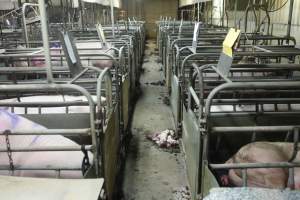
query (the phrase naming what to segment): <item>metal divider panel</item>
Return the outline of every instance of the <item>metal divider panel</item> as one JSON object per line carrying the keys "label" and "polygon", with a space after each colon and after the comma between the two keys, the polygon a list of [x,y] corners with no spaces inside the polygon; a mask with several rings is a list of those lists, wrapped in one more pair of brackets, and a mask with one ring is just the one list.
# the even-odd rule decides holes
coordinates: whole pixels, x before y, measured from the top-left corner
{"label": "metal divider panel", "polygon": [[183,139],[183,143],[186,154],[186,164],[188,179],[190,187],[192,198],[192,199],[196,199],[199,190],[200,174],[201,170],[200,161],[201,156],[200,153],[200,131],[198,125],[197,120],[194,114],[191,110],[186,110],[185,106],[183,109],[183,131],[182,135]]}
{"label": "metal divider panel", "polygon": [[35,178],[14,177],[10,176],[0,176],[0,187],[1,199],[10,200],[42,200],[64,200],[68,199],[77,200],[97,200],[103,187],[104,181],[101,177],[101,179],[57,179]]}
{"label": "metal divider panel", "polygon": [[233,61],[233,52],[236,44],[236,47],[239,42],[240,38],[240,30],[231,28],[228,33],[224,41],[223,42],[223,49],[219,58],[218,64],[217,67],[218,71],[224,76],[227,77],[230,71],[231,66]]}
{"label": "metal divider panel", "polygon": [[108,120],[108,122],[104,135],[104,141],[103,145],[104,151],[104,174],[106,193],[108,197],[109,200],[113,199],[113,192],[115,191],[116,179],[118,172],[118,160],[119,152],[118,154],[119,147],[120,135],[119,131],[118,112],[117,105]]}
{"label": "metal divider panel", "polygon": [[46,127],[49,129],[70,129],[85,128],[89,128],[90,126],[90,117],[89,113],[70,113],[66,114],[66,113],[57,114],[53,113],[54,114],[21,114],[20,116],[24,117],[36,123]]}
{"label": "metal divider panel", "polygon": [[203,191],[203,195],[204,197],[208,195],[210,190],[213,188],[215,188],[219,187],[219,185],[215,177],[208,167],[209,166],[205,166],[204,169],[203,179],[204,179]]}
{"label": "metal divider panel", "polygon": [[68,65],[70,71],[73,76],[73,77],[79,74],[83,69],[78,53],[77,49],[75,45],[74,40],[70,32],[62,32],[59,34],[61,42]]}
{"label": "metal divider panel", "polygon": [[231,57],[222,52],[219,59],[217,66],[217,68],[223,75],[223,76],[227,77],[230,71],[233,60],[233,57]]}
{"label": "metal divider panel", "polygon": [[178,127],[179,113],[179,82],[177,77],[176,76],[172,76],[171,87],[171,91],[170,102],[171,108],[174,118],[175,126]]}
{"label": "metal divider panel", "polygon": [[124,124],[125,129],[126,129],[128,124],[129,118],[129,100],[130,96],[129,91],[129,80],[128,76],[125,76],[123,81],[122,84],[122,105],[123,103],[122,107],[124,108],[122,108]]}

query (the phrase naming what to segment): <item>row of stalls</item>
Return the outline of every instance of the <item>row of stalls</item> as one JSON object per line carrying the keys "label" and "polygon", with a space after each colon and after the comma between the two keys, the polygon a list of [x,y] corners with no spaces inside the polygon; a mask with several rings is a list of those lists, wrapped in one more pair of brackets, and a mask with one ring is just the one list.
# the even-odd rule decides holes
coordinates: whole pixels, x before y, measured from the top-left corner
{"label": "row of stalls", "polygon": [[[212,188],[222,187],[220,176],[223,172],[232,169],[238,170],[241,178],[240,187],[246,187],[251,182],[247,178],[251,169],[264,168],[277,168],[286,169],[290,172],[288,179],[289,183],[295,183],[294,171],[295,167],[299,167],[299,163],[294,162],[297,151],[296,149],[287,162],[272,162],[258,163],[254,162],[242,163],[226,163],[240,148],[247,144],[259,141],[280,142],[293,142],[297,150],[300,123],[299,118],[300,101],[299,96],[300,85],[299,78],[300,67],[299,63],[300,49],[297,48],[295,38],[288,36],[276,36],[259,32],[244,32],[235,28],[231,28],[193,21],[182,21],[170,20],[166,17],[162,17],[157,23],[157,42],[171,105],[177,134],[181,138],[184,154],[189,185],[192,199],[201,199],[207,196]],[[227,196],[232,188],[228,188]]]}
{"label": "row of stalls", "polygon": [[[139,75],[144,48],[145,38],[144,22],[133,19],[125,21],[117,18],[118,8],[118,3],[83,1],[61,1],[57,6],[55,2],[39,0],[38,3],[23,3],[16,8],[1,11],[0,56],[0,149],[0,168],[1,182],[8,185],[17,181],[21,184],[32,185],[34,193],[39,190],[44,196],[48,190],[51,199],[60,199],[60,195],[72,197],[72,199],[96,199],[100,196],[104,199],[113,199],[116,192],[120,171],[125,155],[125,142],[129,134],[128,128]],[[18,187],[14,186],[1,189],[1,195],[5,200],[5,195],[17,195]],[[29,186],[22,194],[33,197]],[[47,179],[25,179],[19,177],[42,177]],[[92,12],[99,13],[92,16],[94,21],[87,21]],[[63,178],[70,182],[58,182]],[[54,178],[57,182],[53,182],[49,178]],[[58,190],[56,185],[62,185]]]}

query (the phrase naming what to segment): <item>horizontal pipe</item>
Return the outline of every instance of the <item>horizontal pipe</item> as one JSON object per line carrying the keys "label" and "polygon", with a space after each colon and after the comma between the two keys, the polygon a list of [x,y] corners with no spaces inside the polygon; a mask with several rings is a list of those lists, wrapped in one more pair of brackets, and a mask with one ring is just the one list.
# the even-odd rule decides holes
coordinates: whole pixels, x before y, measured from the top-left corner
{"label": "horizontal pipe", "polygon": [[271,51],[266,49],[258,46],[253,46],[254,49],[265,52],[273,52]]}
{"label": "horizontal pipe", "polygon": [[263,168],[291,168],[300,167],[300,163],[279,162],[278,162],[274,163],[239,163],[221,164],[209,164],[209,166],[213,169],[246,169]]}
{"label": "horizontal pipe", "polygon": [[[16,72],[28,72],[26,71],[35,72],[44,72],[46,71],[46,67],[1,67],[0,70],[1,73]],[[53,67],[53,71],[59,71],[57,72],[65,71],[69,72],[69,68],[67,67]]]}
{"label": "horizontal pipe", "polygon": [[[68,136],[85,135],[90,135],[91,133],[91,129],[45,129],[41,130],[11,130],[9,135],[46,135],[59,135]],[[6,136],[2,133],[0,135],[1,136]]]}
{"label": "horizontal pipe", "polygon": [[[35,171],[39,170],[44,171],[80,171],[83,170],[79,167],[59,167],[47,166],[43,167],[27,166],[21,166],[15,165],[14,167],[14,171]],[[0,171],[10,171],[10,166],[0,165]]]}
{"label": "horizontal pipe", "polygon": [[0,102],[0,106],[17,107],[42,107],[58,107],[75,106],[89,106],[88,102],[87,101],[83,101],[61,102],[1,102],[1,99]]}
{"label": "horizontal pipe", "polygon": [[300,98],[252,98],[254,99],[244,98],[246,99],[242,98],[244,99],[213,99],[213,105],[218,104],[224,104],[228,103],[237,104],[249,103],[247,104],[254,103],[261,103],[265,104],[270,103],[293,103],[295,104],[300,103]]}
{"label": "horizontal pipe", "polygon": [[[82,151],[82,147],[80,146],[53,146],[45,147],[47,146],[44,146],[40,147],[14,147],[10,149],[10,152],[48,152],[65,151]],[[93,151],[93,147],[90,145],[86,146],[84,146],[83,149],[87,151]],[[4,149],[0,149],[0,152],[8,152],[6,148]]]}
{"label": "horizontal pipe", "polygon": [[269,117],[275,116],[286,117],[286,115],[289,115],[294,117],[298,117],[299,114],[300,116],[300,112],[298,111],[292,111],[288,112],[282,111],[263,111],[265,112],[250,111],[244,112],[246,111],[232,111],[234,110],[226,112],[225,111],[221,112],[211,112],[210,114],[214,117],[243,117],[241,116],[248,117],[259,117],[271,116]]}
{"label": "horizontal pipe", "polygon": [[210,130],[213,132],[216,133],[227,133],[244,132],[273,132],[283,132],[292,131],[296,128],[299,128],[300,126],[300,125],[296,126],[252,126],[234,127],[214,127]]}

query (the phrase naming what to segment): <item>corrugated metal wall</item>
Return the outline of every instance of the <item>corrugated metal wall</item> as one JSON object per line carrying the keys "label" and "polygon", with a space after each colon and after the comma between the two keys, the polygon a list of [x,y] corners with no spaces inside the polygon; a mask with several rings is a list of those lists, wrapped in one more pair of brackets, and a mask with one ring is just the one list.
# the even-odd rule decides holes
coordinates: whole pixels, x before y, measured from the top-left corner
{"label": "corrugated metal wall", "polygon": [[[286,35],[287,26],[288,20],[289,9],[290,3],[288,2],[282,9],[277,12],[275,12],[271,14],[271,21],[274,27],[274,33],[282,35]],[[295,0],[294,2],[293,11],[292,26],[291,35],[295,37],[296,38],[299,43],[300,41],[300,33],[299,35],[300,27],[300,2],[299,0]],[[284,3],[286,1],[284,0],[280,0],[279,2],[278,0],[276,7],[278,7]]]}
{"label": "corrugated metal wall", "polygon": [[136,17],[139,19],[144,20],[146,21],[146,25],[147,37],[151,38],[155,38],[156,36],[156,21],[159,20],[160,16],[167,16],[173,18],[177,18],[178,0],[126,0],[122,3],[124,4],[124,9],[128,11],[128,16],[131,17]]}

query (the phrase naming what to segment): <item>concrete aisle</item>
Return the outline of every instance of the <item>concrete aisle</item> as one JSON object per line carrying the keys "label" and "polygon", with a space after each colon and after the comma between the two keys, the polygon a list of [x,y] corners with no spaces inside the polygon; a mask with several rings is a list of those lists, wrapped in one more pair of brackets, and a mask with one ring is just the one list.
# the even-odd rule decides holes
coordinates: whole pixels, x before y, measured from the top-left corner
{"label": "concrete aisle", "polygon": [[157,63],[158,56],[155,52],[156,45],[154,41],[147,41],[147,46],[143,66],[144,72],[140,78],[142,94],[137,103],[135,108],[132,125],[132,132],[133,136],[130,144],[128,157],[126,161],[125,172],[123,186],[124,200],[161,200],[186,199],[181,197],[182,193],[176,191],[182,191],[187,184],[182,155],[179,153],[172,153],[164,151],[153,145],[153,143],[145,138],[147,134],[164,130],[169,128],[174,130],[174,126],[170,107],[163,103],[164,96],[166,96],[166,90],[164,86],[155,84],[163,80],[163,76],[160,64]]}

